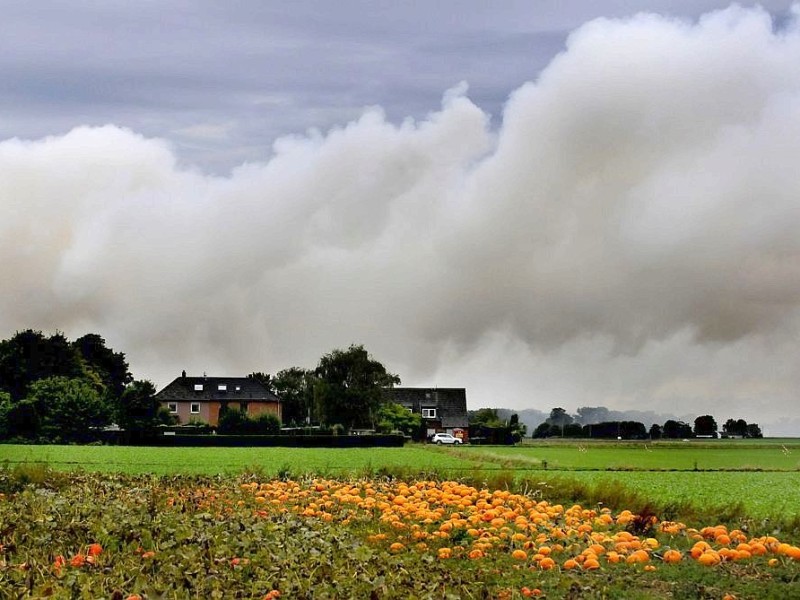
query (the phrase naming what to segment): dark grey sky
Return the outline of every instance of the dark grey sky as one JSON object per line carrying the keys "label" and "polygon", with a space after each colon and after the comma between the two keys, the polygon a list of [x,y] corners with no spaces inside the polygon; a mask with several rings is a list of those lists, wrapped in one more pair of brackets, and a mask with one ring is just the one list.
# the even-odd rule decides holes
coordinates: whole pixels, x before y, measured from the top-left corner
{"label": "dark grey sky", "polygon": [[[713,0],[657,1],[520,0],[495,2],[479,1],[298,1],[175,2],[170,0],[135,2],[4,1],[0,10],[0,138],[34,138],[67,132],[75,126],[114,124],[173,142],[182,161],[222,174],[245,161],[267,161],[275,138],[318,128],[324,131],[358,117],[366,106],[380,105],[393,123],[411,117],[418,119],[437,109],[443,91],[463,81],[469,82],[471,99],[499,123],[509,93],[538,74],[563,47],[568,33],[585,22],[598,17],[621,17],[647,10],[689,19],[728,3]],[[780,20],[788,13],[790,1],[761,2]]]}
{"label": "dark grey sky", "polygon": [[768,433],[800,433],[800,253],[797,160],[800,148],[800,9],[783,0],[731,6],[716,1],[212,2],[37,2],[0,1],[0,339],[28,327],[78,336],[95,331],[128,355],[135,375],[163,385],[182,371],[237,374],[313,365],[324,352],[361,342],[409,385],[466,386],[470,407],[549,408],[594,406],[691,416],[700,412],[759,421]]}

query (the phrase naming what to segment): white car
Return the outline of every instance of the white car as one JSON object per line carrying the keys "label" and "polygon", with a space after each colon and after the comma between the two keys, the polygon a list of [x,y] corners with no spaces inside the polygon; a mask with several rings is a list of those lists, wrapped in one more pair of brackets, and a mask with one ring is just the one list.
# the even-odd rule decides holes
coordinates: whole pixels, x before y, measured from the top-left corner
{"label": "white car", "polygon": [[450,434],[446,433],[437,433],[432,436],[431,441],[433,443],[441,445],[442,444],[461,444],[464,442],[460,439],[455,437]]}

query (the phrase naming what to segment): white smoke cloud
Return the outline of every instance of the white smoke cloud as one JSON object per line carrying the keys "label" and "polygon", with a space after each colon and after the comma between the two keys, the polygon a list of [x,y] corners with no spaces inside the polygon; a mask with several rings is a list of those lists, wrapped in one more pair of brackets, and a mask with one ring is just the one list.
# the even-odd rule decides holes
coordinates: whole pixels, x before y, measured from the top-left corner
{"label": "white smoke cloud", "polygon": [[446,94],[442,108],[423,121],[391,125],[377,108],[336,131],[279,139],[267,162],[243,165],[224,178],[180,167],[169,144],[112,126],[74,129],[66,135],[33,141],[0,141],[0,275],[0,332],[5,337],[22,328],[102,333],[114,348],[127,352],[136,375],[164,384],[181,370],[237,373],[313,364],[323,352],[359,341],[410,384],[467,385],[471,404],[539,408],[606,405],[610,408],[714,413],[717,417],[776,418],[792,411],[800,380],[797,338],[800,310],[800,187],[795,160],[800,154],[800,36],[796,19],[777,30],[764,10],[733,7],[688,23],[653,15],[590,22],[571,34],[566,49],[537,78],[511,93],[499,131],[459,86]]}

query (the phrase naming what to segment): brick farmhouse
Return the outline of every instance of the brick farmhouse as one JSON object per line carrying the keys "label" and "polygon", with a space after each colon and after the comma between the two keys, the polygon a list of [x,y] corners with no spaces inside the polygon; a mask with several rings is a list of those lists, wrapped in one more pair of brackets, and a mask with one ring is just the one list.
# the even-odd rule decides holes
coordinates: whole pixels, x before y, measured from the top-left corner
{"label": "brick farmhouse", "polygon": [[282,419],[282,408],[280,399],[257,380],[246,377],[211,377],[203,376],[197,377],[187,376],[185,370],[181,375],[156,394],[156,398],[177,418],[180,424],[185,424],[194,419],[214,426],[218,425],[220,413],[223,408],[240,410],[250,417],[256,417],[265,413],[270,413]]}

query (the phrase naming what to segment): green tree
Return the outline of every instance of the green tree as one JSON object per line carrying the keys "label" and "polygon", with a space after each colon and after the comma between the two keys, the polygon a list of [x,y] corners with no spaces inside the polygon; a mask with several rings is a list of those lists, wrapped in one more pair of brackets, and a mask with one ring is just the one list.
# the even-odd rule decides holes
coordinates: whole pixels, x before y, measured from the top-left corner
{"label": "green tree", "polygon": [[738,435],[743,437],[747,435],[748,423],[743,419],[735,419],[729,418],[723,425],[723,433],[727,435]]}
{"label": "green tree", "polygon": [[280,398],[282,407],[282,415],[284,423],[296,425],[306,424],[311,421],[314,402],[314,384],[316,377],[313,371],[308,370],[298,367],[292,367],[278,372],[272,381],[276,395]]}
{"label": "green tree", "polygon": [[133,379],[123,353],[115,352],[106,346],[105,340],[99,335],[91,333],[83,336],[74,341],[72,345],[84,363],[84,371],[89,378],[99,381],[111,399],[115,400],[121,397],[126,387]]}
{"label": "green tree", "polygon": [[573,423],[574,421],[573,417],[567,413],[565,409],[559,407],[552,409],[547,421],[551,425],[562,428]]}
{"label": "green tree", "polygon": [[108,424],[111,416],[107,405],[94,387],[84,380],[64,377],[51,377],[32,382],[26,401],[32,405],[40,420],[40,435],[50,440],[75,441],[88,441],[92,436],[92,430]]}
{"label": "green tree", "polygon": [[[543,423],[538,426],[534,432],[533,437],[545,437],[564,436],[568,435],[579,436],[582,432],[580,425],[576,423],[573,417],[563,408],[558,407],[552,409],[548,418]],[[568,431],[567,428],[573,424],[578,426],[577,429],[573,428]],[[580,429],[581,433],[574,433]]]}
{"label": "green tree", "polygon": [[11,396],[8,392],[0,391],[0,440],[11,438],[12,432],[10,418],[13,412],[14,407],[12,403]]}
{"label": "green tree", "polygon": [[138,434],[152,432],[158,425],[171,423],[173,418],[155,397],[156,391],[154,384],[146,380],[134,380],[124,389],[115,407],[114,416],[118,425],[126,431]]}
{"label": "green tree", "polygon": [[716,437],[717,433],[717,424],[712,415],[703,415],[697,417],[694,422],[694,434],[697,436],[712,436]]}
{"label": "green tree", "polygon": [[561,428],[556,426],[552,426],[546,421],[539,424],[535,429],[532,435],[533,438],[544,438],[561,435]]}
{"label": "green tree", "polygon": [[254,380],[258,381],[268,389],[272,393],[276,392],[274,385],[274,378],[270,374],[261,372],[255,372],[248,375],[247,377]]}
{"label": "green tree", "polygon": [[46,378],[61,376],[69,378],[79,378],[85,375],[82,362],[77,352],[63,334],[57,333],[48,337],[41,332],[30,329],[16,333],[11,339],[0,341],[0,389],[7,391],[15,402],[27,397],[29,386],[35,381]]}
{"label": "green tree", "polygon": [[423,420],[419,413],[413,413],[401,405],[392,402],[388,402],[379,408],[376,414],[377,426],[377,430],[381,432],[388,433],[394,431],[400,431],[404,434],[415,439],[424,439]]}
{"label": "green tree", "polygon": [[663,437],[669,439],[688,438],[692,437],[692,427],[688,424],[682,421],[671,420],[667,420],[664,424],[662,431]]}
{"label": "green tree", "polygon": [[315,403],[321,419],[326,423],[340,423],[348,429],[354,426],[374,426],[376,413],[385,400],[382,390],[400,382],[399,377],[388,372],[382,363],[372,358],[362,345],[352,345],[346,350],[336,349],[322,357],[315,372],[317,376],[314,392]]}
{"label": "green tree", "polygon": [[518,413],[513,413],[510,417],[508,424],[511,429],[512,435],[517,442],[524,438],[527,433],[527,426],[523,423],[520,422]]}
{"label": "green tree", "polygon": [[606,422],[613,421],[609,409],[605,407],[579,407],[576,412],[576,420],[584,425]]}
{"label": "green tree", "polygon": [[266,413],[259,415],[254,418],[249,417],[246,413],[240,410],[232,409],[228,409],[221,414],[218,425],[217,430],[220,434],[231,435],[274,435],[280,432],[281,421],[274,414]]}
{"label": "green tree", "polygon": [[241,410],[229,408],[220,412],[217,428],[217,432],[225,435],[240,434],[244,434],[247,427],[248,416]]}
{"label": "green tree", "polygon": [[763,434],[762,431],[757,423],[749,423],[747,426],[746,437],[753,438],[763,438]]}
{"label": "green tree", "polygon": [[281,420],[275,415],[271,413],[263,413],[250,420],[253,422],[252,428],[254,433],[260,435],[275,435],[280,432],[281,424]]}
{"label": "green tree", "polygon": [[482,408],[475,411],[469,411],[468,416],[469,424],[475,426],[479,425],[487,427],[501,427],[507,424],[499,418],[497,409],[493,408]]}

